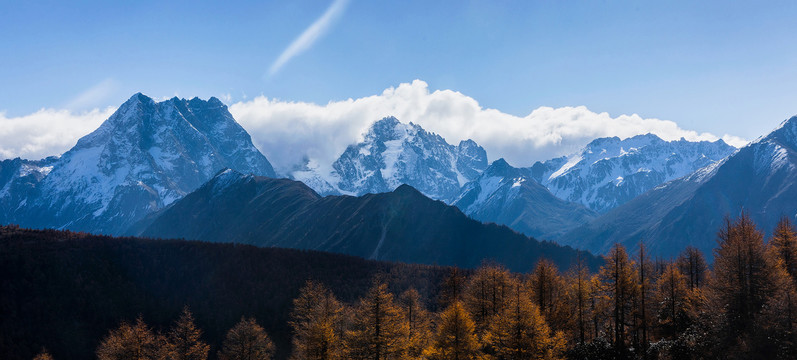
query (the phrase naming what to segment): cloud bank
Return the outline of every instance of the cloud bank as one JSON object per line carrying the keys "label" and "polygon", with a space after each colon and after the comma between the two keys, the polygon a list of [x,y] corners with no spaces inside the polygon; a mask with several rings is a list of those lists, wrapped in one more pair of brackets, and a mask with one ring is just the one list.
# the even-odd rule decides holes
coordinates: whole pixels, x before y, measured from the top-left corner
{"label": "cloud bank", "polygon": [[42,109],[32,114],[18,117],[7,117],[5,113],[0,112],[0,159],[19,157],[30,159],[40,159],[48,156],[61,154],[76,144],[79,138],[86,135],[95,129],[114,112],[116,108],[108,108],[104,110],[95,109],[85,112],[74,112],[66,110]]}
{"label": "cloud bank", "polygon": [[[491,161],[503,157],[514,166],[531,166],[534,162],[573,153],[597,137],[617,136],[623,138],[646,133],[654,133],[666,140],[717,140],[719,136],[682,129],[675,122],[656,119],[645,119],[637,115],[623,115],[612,117],[606,113],[595,113],[582,106],[557,108],[541,107],[522,117],[483,108],[472,98],[452,90],[430,91],[426,82],[417,80],[386,89],[379,95],[333,102],[322,105],[312,103],[282,101],[262,96],[230,105],[229,109],[237,121],[250,133],[254,143],[268,158],[279,173],[286,174],[306,163],[325,174],[348,145],[362,140],[364,134],[375,121],[387,116],[394,116],[404,123],[412,122],[440,135],[453,145],[464,139],[473,139],[485,148]],[[94,130],[114,112],[115,108],[83,112],[65,110],[43,109],[32,114],[18,117],[8,117],[0,111],[0,159],[19,157],[37,159],[60,154],[72,147],[78,139]],[[738,147],[746,144],[746,140],[724,134],[723,139],[730,144]]]}
{"label": "cloud bank", "polygon": [[331,27],[342,15],[345,10],[349,0],[335,0],[327,9],[321,17],[320,17],[312,24],[284,50],[271,66],[269,69],[269,76],[273,76],[289,61],[294,57],[307,50],[322,36],[328,32]]}
{"label": "cloud bank", "polygon": [[[624,138],[651,132],[666,140],[676,140],[682,137],[690,141],[720,139],[715,135],[682,129],[673,121],[643,118],[635,114],[612,117],[607,113],[595,113],[582,106],[557,108],[539,107],[524,118],[481,107],[476,100],[456,91],[440,90],[430,92],[427,83],[416,80],[383,90],[382,94],[362,98],[331,102],[324,105],[301,102],[289,102],[261,97],[229,106],[231,113],[252,136],[256,146],[262,151],[280,172],[287,173],[306,160],[321,171],[329,171],[329,166],[345,149],[347,145],[362,140],[362,136],[372,123],[386,116],[394,116],[403,122],[413,122],[444,137],[449,143],[456,144],[463,139],[473,139],[485,148],[491,161],[502,157],[515,166],[531,166],[534,162],[573,153],[595,138],[613,136]],[[746,140],[726,134],[722,139],[736,147],[746,144]]]}

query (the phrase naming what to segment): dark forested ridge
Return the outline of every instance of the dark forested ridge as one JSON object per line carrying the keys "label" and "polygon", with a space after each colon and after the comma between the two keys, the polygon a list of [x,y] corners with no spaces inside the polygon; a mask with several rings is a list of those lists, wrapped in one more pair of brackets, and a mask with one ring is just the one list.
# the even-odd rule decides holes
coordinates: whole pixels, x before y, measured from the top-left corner
{"label": "dark forested ridge", "polygon": [[595,270],[601,261],[589,253],[524,236],[504,226],[485,224],[469,218],[455,207],[428,198],[409,185],[402,185],[392,192],[359,196],[333,196],[321,197],[302,183],[285,179],[275,179],[245,175],[229,170],[224,172],[158,215],[142,234],[147,237],[182,238],[215,242],[234,242],[265,246],[320,250],[359,256],[370,259],[474,268],[487,259],[502,263],[512,271],[528,272],[540,258],[551,259],[561,268],[568,268],[579,255]]}
{"label": "dark forested ridge", "polygon": [[436,289],[449,272],[448,268],[369,261],[357,257],[319,252],[172,240],[154,240],[130,238],[115,238],[50,230],[28,230],[0,226],[0,359],[30,359],[45,346],[55,359],[94,359],[94,351],[105,333],[124,320],[132,323],[139,314],[154,329],[166,329],[179,315],[185,305],[189,306],[212,349],[218,349],[226,332],[244,316],[256,318],[275,342],[278,358],[284,358],[290,350],[290,333],[287,322],[292,302],[307,279],[314,279],[334,290],[335,296],[344,301],[353,301],[366,292],[374,276],[381,274],[396,293],[411,287],[417,289],[430,304],[436,304]]}
{"label": "dark forested ridge", "polygon": [[326,253],[185,241],[101,237],[67,232],[22,230],[16,227],[0,227],[0,311],[0,359],[29,359],[41,351],[37,359],[91,358],[94,348],[99,359],[252,359],[244,353],[257,346],[260,359],[283,358],[302,359],[547,359],[797,359],[797,233],[789,218],[782,218],[769,241],[745,212],[737,219],[726,218],[716,237],[718,242],[711,270],[702,251],[689,246],[674,260],[653,259],[643,244],[630,254],[621,243],[612,248],[598,272],[590,272],[582,258],[563,273],[551,260],[538,260],[529,273],[512,273],[500,264],[487,263],[474,270],[379,262]]}

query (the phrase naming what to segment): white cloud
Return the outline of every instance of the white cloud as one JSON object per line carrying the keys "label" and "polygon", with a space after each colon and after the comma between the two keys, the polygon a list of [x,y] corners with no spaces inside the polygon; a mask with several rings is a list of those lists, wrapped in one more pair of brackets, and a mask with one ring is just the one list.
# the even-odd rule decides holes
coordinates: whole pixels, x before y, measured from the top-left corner
{"label": "white cloud", "polygon": [[[651,132],[667,140],[674,140],[683,137],[689,140],[717,140],[719,136],[682,129],[675,122],[655,119],[644,119],[637,115],[623,115],[612,117],[606,113],[593,113],[585,107],[539,108],[523,117],[483,108],[472,98],[452,90],[430,91],[426,82],[417,80],[386,89],[380,95],[330,102],[324,105],[302,102],[279,101],[261,96],[229,106],[233,115],[251,135],[255,144],[268,158],[279,172],[285,173],[308,159],[325,172],[348,145],[362,140],[362,136],[374,122],[386,116],[394,116],[403,122],[413,122],[444,137],[449,143],[456,144],[463,139],[473,139],[486,149],[491,161],[503,156],[514,166],[530,166],[534,162],[572,153],[597,137],[616,136],[623,138]],[[61,154],[75,144],[78,139],[95,129],[116,110],[108,108],[82,112],[65,110],[43,109],[32,114],[18,117],[8,117],[0,111],[0,159],[19,157],[34,159]],[[724,134],[725,141],[737,147],[745,144],[747,140]]]}
{"label": "white cloud", "polygon": [[[372,123],[386,116],[394,116],[403,122],[413,122],[444,137],[449,143],[456,144],[463,139],[473,139],[486,149],[491,160],[503,157],[515,166],[530,166],[534,162],[572,153],[597,137],[616,136],[623,138],[652,132],[667,140],[675,140],[683,137],[689,140],[717,140],[716,135],[682,129],[675,122],[656,119],[645,119],[635,114],[612,117],[607,113],[595,113],[582,106],[557,108],[540,107],[524,118],[481,107],[473,98],[452,90],[438,90],[431,92],[425,82],[416,80],[386,89],[381,95],[331,102],[325,105],[301,102],[286,102],[260,96],[248,101],[236,103],[229,107],[233,115],[251,135],[256,145],[281,172],[286,172],[305,159],[309,159],[318,164],[323,172],[344,151],[347,145],[362,139],[362,135]],[[747,140],[726,135],[722,138],[734,146],[744,145]]]}
{"label": "white cloud", "polygon": [[307,50],[322,36],[328,32],[332,25],[341,17],[345,10],[349,0],[334,0],[321,17],[320,17],[312,24],[286,48],[274,62],[269,69],[269,76],[273,76],[289,61],[294,57]]}
{"label": "white cloud", "polygon": [[0,159],[19,157],[30,159],[40,159],[48,156],[61,154],[76,144],[78,139],[94,130],[115,111],[115,107],[102,110],[96,109],[84,112],[74,112],[66,110],[42,109],[32,114],[18,117],[6,117],[6,113],[0,112]]}

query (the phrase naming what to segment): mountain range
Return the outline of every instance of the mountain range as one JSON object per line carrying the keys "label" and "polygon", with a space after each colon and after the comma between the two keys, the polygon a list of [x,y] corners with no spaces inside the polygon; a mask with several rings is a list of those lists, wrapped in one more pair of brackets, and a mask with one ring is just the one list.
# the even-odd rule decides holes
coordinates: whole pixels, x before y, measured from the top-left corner
{"label": "mountain range", "polygon": [[779,219],[785,216],[794,221],[797,217],[797,117],[791,117],[771,133],[745,146],[723,160],[703,168],[685,177],[662,184],[564,236],[560,242],[598,253],[604,253],[615,243],[621,243],[628,247],[636,247],[639,242],[644,242],[651,253],[666,257],[672,257],[689,245],[697,247],[709,257],[714,246],[717,232],[721,227],[725,216],[735,217],[745,210],[764,233],[771,233]]}
{"label": "mountain range", "polygon": [[[11,159],[0,162],[0,223],[17,223],[27,227],[65,229],[107,234],[140,234],[344,252],[368,258],[472,266],[485,257],[504,258],[517,269],[523,265],[513,252],[533,257],[554,244],[528,239],[533,236],[601,254],[617,241],[631,247],[643,240],[654,255],[671,256],[689,244],[705,250],[713,248],[716,230],[723,217],[745,209],[767,231],[782,216],[795,217],[795,118],[786,121],[777,130],[738,150],[719,140],[713,142],[667,141],[651,134],[625,138],[597,138],[574,155],[538,162],[527,168],[513,167],[501,158],[489,164],[486,150],[470,139],[453,144],[413,123],[406,124],[391,116],[377,121],[363,134],[363,141],[348,146],[325,174],[307,168],[286,175],[296,181],[278,178],[271,165],[218,99],[174,99],[158,102],[136,93],[96,130],[82,138],[65,154],[40,160]],[[569,253],[559,247],[551,252]]]}

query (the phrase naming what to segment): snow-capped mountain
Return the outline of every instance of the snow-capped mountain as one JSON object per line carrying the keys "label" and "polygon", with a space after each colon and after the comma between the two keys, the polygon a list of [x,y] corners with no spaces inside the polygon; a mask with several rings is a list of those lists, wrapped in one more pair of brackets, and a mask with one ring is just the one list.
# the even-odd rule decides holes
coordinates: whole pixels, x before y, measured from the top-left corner
{"label": "snow-capped mountain", "polygon": [[453,203],[468,215],[477,220],[505,225],[519,232],[541,239],[554,239],[566,232],[595,218],[597,214],[580,204],[569,202],[558,198],[532,178],[530,169],[512,167],[503,158],[493,162],[478,178],[464,186],[460,195]]}
{"label": "snow-capped mountain", "polygon": [[477,177],[487,166],[487,157],[484,149],[471,140],[461,141],[457,147],[447,143],[441,136],[426,131],[418,125],[412,123],[406,124],[400,122],[394,117],[386,117],[373,124],[360,143],[350,145],[332,165],[333,171],[330,175],[320,174],[310,170],[293,172],[292,177],[304,182],[322,194],[333,194],[337,192],[356,195],[389,192],[404,184],[410,185],[433,199],[449,201],[458,195],[461,186]]}
{"label": "snow-capped mountain", "polygon": [[532,176],[558,197],[565,200],[580,203],[598,212],[606,212],[667,181],[679,178],[718,161],[733,153],[736,149],[721,140],[693,142],[682,139],[677,141],[665,141],[653,134],[646,134],[621,140],[617,137],[595,139],[579,152],[569,156],[536,163],[531,168]]}
{"label": "snow-capped mountain", "polygon": [[724,216],[735,217],[745,210],[764,233],[770,233],[782,215],[797,221],[797,117],[792,117],[768,135],[749,144],[722,161],[710,165],[682,178],[665,183],[601,216],[590,223],[563,236],[561,242],[598,253],[605,253],[616,241],[632,248],[643,240],[652,256],[673,257],[687,245],[695,246],[711,258],[711,250],[716,244],[716,234],[722,225]]}
{"label": "snow-capped mountain", "polygon": [[[18,209],[6,215],[0,222],[16,222],[24,226],[62,228],[112,234],[124,233],[129,226],[145,216],[174,202],[212,178],[219,170],[229,167],[243,172],[275,177],[273,168],[266,158],[254,147],[248,134],[233,118],[225,105],[215,98],[204,101],[197,98],[189,100],[175,98],[157,103],[150,98],[139,93],[134,95],[97,129],[79,140],[75,146],[57,159],[35,163],[34,178],[40,178],[32,192],[19,199],[0,194],[4,201],[19,201]],[[19,176],[11,182],[19,183],[23,178]]]}
{"label": "snow-capped mountain", "polygon": [[59,157],[48,157],[48,158],[36,161],[28,160],[17,158],[0,161],[0,214],[11,214],[25,207],[29,198],[34,195],[38,185],[44,177],[48,175],[57,161]]}

